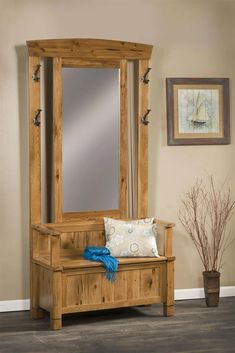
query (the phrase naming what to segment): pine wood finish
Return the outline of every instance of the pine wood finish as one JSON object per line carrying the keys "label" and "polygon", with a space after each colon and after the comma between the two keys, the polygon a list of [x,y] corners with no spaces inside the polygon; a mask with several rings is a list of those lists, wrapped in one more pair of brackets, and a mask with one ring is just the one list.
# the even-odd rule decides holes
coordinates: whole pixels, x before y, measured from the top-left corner
{"label": "pine wood finish", "polygon": [[152,49],[151,45],[112,40],[94,39],[77,39],[62,39],[40,40],[27,41],[28,50],[30,56],[47,57],[73,57],[85,59],[100,59],[98,60],[107,59],[109,60],[114,59],[120,59],[118,60],[126,59],[133,60],[150,59]]}
{"label": "pine wood finish", "polygon": [[163,303],[163,315],[170,316],[174,314],[174,285],[173,272],[174,256],[165,256],[171,252],[171,232],[173,224],[167,222],[155,220],[156,225],[163,228],[164,243],[165,245],[160,258],[119,258],[119,266],[116,280],[113,284],[106,280],[103,266],[99,263],[86,260],[82,257],[84,246],[105,246],[104,225],[102,221],[85,221],[72,224],[59,223],[55,224],[33,225],[34,247],[33,264],[35,268],[35,272],[37,295],[34,296],[34,310],[38,309],[38,316],[34,315],[34,319],[41,317],[41,309],[51,312],[51,328],[60,329],[62,325],[62,314],[69,313],[148,304],[157,303]]}
{"label": "pine wood finish", "polygon": [[[139,218],[147,217],[148,211],[148,157],[148,125],[138,124],[138,154],[137,177],[137,186],[138,190],[137,195],[137,214]],[[139,122],[146,112],[148,108],[148,85],[144,84],[144,82],[140,80],[138,90],[138,116]],[[143,77],[145,73],[148,68],[148,60],[139,60],[139,78]]]}
{"label": "pine wood finish", "polygon": [[127,60],[120,60],[120,91],[121,95],[120,100],[120,117],[121,115],[120,127],[120,175],[119,179],[120,195],[119,205],[121,218],[127,216],[127,172],[128,164],[127,131]]}
{"label": "pine wood finish", "polygon": [[[38,82],[31,79],[40,62],[40,57],[29,57],[29,130],[29,134],[30,138],[29,142],[30,148],[30,154],[29,158],[30,162],[30,224],[41,222],[41,197],[37,197],[37,195],[41,195],[41,141],[40,130],[32,122],[37,110],[40,106],[40,81]],[[31,312],[31,317],[40,318],[42,314],[37,304],[38,300],[38,289],[37,268],[32,261],[33,257],[33,251],[36,251],[33,242],[33,233],[31,229],[30,246],[30,294],[31,300],[30,304]]]}
{"label": "pine wood finish", "polygon": [[53,166],[54,204],[54,217],[56,222],[62,221],[62,79],[61,74],[62,66],[61,57],[54,57],[53,60],[53,147],[54,161]]}
{"label": "pine wood finish", "polygon": [[[128,60],[138,60],[139,64],[138,91],[138,114],[136,121],[138,128],[138,168],[137,208],[138,218],[147,216],[148,190],[148,126],[141,124],[141,118],[148,108],[148,85],[144,83],[142,79],[147,69],[152,49],[150,45],[108,40],[83,39],[27,41],[29,51],[30,133],[30,209],[31,234],[30,238],[31,256],[31,316],[36,319],[41,318],[45,309],[50,312],[51,329],[60,329],[62,325],[62,315],[69,313],[157,303],[162,303],[164,315],[169,316],[174,314],[174,258],[172,251],[172,233],[173,223],[155,219],[155,223],[163,230],[163,247],[160,258],[120,258],[116,281],[112,284],[106,280],[103,266],[99,263],[87,261],[81,256],[85,246],[105,246],[105,241],[103,216],[126,219],[127,215],[127,176],[128,171],[127,110],[128,101],[127,80],[127,66]],[[63,67],[120,67],[120,173],[119,210],[63,213],[62,204],[62,87],[61,72]],[[40,127],[31,124],[35,113],[40,107],[40,81],[33,81],[32,77],[42,57],[52,57],[53,65],[53,147],[54,223],[42,224],[41,213],[41,184]]]}

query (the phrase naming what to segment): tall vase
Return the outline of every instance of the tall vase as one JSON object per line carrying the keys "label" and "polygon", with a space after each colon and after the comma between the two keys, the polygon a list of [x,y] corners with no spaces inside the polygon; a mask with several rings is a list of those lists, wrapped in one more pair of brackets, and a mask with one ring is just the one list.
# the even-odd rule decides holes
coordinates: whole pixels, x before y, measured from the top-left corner
{"label": "tall vase", "polygon": [[209,307],[214,307],[218,306],[219,302],[220,282],[220,272],[216,271],[204,271],[203,274],[204,284],[204,288],[206,301],[206,305]]}

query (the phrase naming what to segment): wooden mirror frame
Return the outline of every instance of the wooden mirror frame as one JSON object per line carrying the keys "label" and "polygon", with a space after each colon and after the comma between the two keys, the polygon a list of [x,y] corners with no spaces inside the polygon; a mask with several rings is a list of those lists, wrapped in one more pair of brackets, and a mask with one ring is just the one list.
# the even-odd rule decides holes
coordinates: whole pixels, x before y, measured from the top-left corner
{"label": "wooden mirror frame", "polygon": [[[127,210],[127,156],[127,111],[127,60],[115,61],[103,61],[85,60],[74,58],[53,58],[53,97],[54,125],[56,133],[53,137],[54,153],[54,175],[53,179],[54,191],[54,197],[55,219],[56,222],[76,220],[80,218],[95,217],[103,217],[108,214],[111,217],[117,217],[121,218],[127,216],[126,212]],[[89,211],[69,212],[63,213],[62,186],[63,177],[62,172],[62,91],[62,83],[61,79],[63,67],[68,67],[79,68],[83,67],[88,68],[90,67],[95,68],[103,67],[102,68],[120,68],[120,138],[119,161],[119,208],[115,210]]]}
{"label": "wooden mirror frame", "polygon": [[[41,214],[41,139],[39,125],[32,122],[40,108],[40,79],[35,75],[40,68],[40,59],[44,57],[53,57],[53,138],[54,160],[53,168],[54,196],[54,210],[55,222],[73,221],[81,219],[87,219],[105,216],[111,216],[125,218],[127,214],[127,60],[138,60],[138,123],[137,189],[137,217],[147,217],[148,189],[148,126],[141,123],[141,119],[145,114],[148,108],[148,85],[143,78],[148,69],[148,61],[151,55],[152,49],[150,45],[119,41],[96,39],[56,39],[54,40],[41,40],[27,41],[29,56],[29,100],[30,146],[30,223],[42,223]],[[61,134],[62,112],[62,93],[61,70],[63,65],[73,67],[83,66],[88,67],[102,67],[102,65],[112,65],[120,67],[120,84],[121,88],[120,115],[120,173],[119,210],[112,210],[88,212],[62,213],[62,155],[61,146],[62,138]]]}

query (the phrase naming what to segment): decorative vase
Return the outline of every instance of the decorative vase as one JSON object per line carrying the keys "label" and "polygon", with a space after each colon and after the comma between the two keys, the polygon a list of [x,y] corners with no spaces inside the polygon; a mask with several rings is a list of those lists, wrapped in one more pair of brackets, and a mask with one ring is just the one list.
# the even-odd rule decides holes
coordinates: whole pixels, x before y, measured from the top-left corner
{"label": "decorative vase", "polygon": [[206,305],[209,307],[214,307],[218,306],[219,302],[220,282],[220,272],[216,271],[204,271],[203,274],[204,284],[204,288],[206,301]]}

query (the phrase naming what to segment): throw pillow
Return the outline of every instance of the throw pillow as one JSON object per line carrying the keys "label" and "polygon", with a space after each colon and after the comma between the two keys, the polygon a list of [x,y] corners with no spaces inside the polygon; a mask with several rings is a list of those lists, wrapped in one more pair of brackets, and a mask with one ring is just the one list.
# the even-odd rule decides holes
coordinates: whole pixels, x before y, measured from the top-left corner
{"label": "throw pillow", "polygon": [[129,222],[105,222],[106,247],[110,250],[111,255],[115,257],[159,257],[157,248],[156,239],[156,224],[141,224]]}
{"label": "throw pillow", "polygon": [[153,224],[154,218],[148,218],[132,220],[127,220],[127,221],[116,219],[104,217],[104,221],[105,225],[116,225],[120,223],[121,224],[125,223],[128,224]]}

